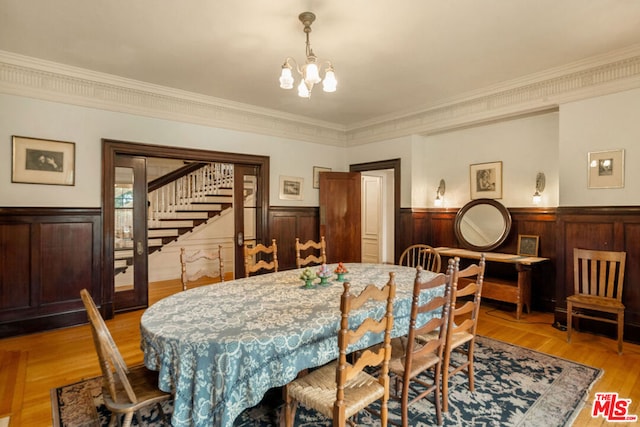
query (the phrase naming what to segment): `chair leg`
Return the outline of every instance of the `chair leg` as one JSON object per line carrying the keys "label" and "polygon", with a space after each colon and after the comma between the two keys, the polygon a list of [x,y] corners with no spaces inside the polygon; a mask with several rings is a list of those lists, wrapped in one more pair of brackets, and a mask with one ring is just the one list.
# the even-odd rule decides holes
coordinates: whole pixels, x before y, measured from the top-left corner
{"label": "chair leg", "polygon": [[442,370],[442,411],[446,413],[448,410],[448,391],[449,373],[450,353],[446,353],[443,361]]}
{"label": "chair leg", "polygon": [[[403,381],[402,386],[402,393],[400,397],[401,399],[401,417],[402,427],[408,427],[408,410],[409,402],[408,404],[409,386],[409,381]],[[397,393],[398,380],[396,377],[396,395]]]}
{"label": "chair leg", "polygon": [[567,305],[567,342],[569,343],[571,342],[572,324],[572,303],[568,302]]}
{"label": "chair leg", "polygon": [[467,373],[469,384],[469,390],[474,393],[474,370],[473,345],[469,343],[468,352]]}
{"label": "chair leg", "polygon": [[443,422],[442,417],[442,407],[440,385],[441,387],[441,379],[442,367],[441,363],[436,366],[434,373],[434,401],[436,412],[437,422],[438,426],[441,426]]}
{"label": "chair leg", "polygon": [[119,421],[120,415],[120,414],[113,412],[111,412],[111,417],[109,423],[109,427],[115,427],[115,426],[120,424],[120,419]]}
{"label": "chair leg", "polygon": [[129,427],[131,426],[134,414],[133,412],[130,412],[126,413],[122,426],[123,427]]}
{"label": "chair leg", "polygon": [[284,388],[284,403],[283,407],[284,417],[284,427],[293,427],[294,423],[296,410],[297,406],[297,401],[296,401],[290,397],[287,390],[287,385]]}
{"label": "chair leg", "polygon": [[624,312],[619,312],[617,316],[617,326],[618,348],[618,354],[621,355],[623,350],[623,342],[624,320]]}

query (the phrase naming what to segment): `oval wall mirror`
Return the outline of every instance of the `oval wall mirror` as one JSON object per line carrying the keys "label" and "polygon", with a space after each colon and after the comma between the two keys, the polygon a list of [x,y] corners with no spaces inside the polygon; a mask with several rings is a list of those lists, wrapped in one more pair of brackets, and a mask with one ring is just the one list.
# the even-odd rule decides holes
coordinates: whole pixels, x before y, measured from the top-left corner
{"label": "oval wall mirror", "polygon": [[468,203],[459,210],[456,216],[454,224],[454,228],[457,239],[464,248],[477,251],[491,251],[497,247],[505,241],[509,233],[511,225],[511,216],[505,206],[493,199],[476,199]]}

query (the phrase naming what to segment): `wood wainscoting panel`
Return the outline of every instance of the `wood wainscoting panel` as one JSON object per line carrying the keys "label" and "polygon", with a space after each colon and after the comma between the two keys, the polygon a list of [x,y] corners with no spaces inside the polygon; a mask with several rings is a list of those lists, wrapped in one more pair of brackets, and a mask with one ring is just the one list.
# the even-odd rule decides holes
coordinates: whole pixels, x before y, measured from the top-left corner
{"label": "wood wainscoting panel", "polygon": [[92,283],[93,253],[92,249],[93,235],[93,224],[85,222],[40,223],[39,269],[42,273],[40,281],[40,302],[42,306],[63,303],[70,301],[75,301],[79,298],[80,290],[86,287],[88,283]]}
{"label": "wood wainscoting panel", "polygon": [[269,210],[269,227],[271,238],[277,239],[278,251],[279,270],[296,269],[295,250],[295,240],[297,236],[303,243],[309,240],[319,241],[319,209],[316,207],[275,207],[271,206]]}
{"label": "wood wainscoting panel", "polygon": [[2,265],[0,276],[0,288],[2,295],[0,306],[0,338],[74,325],[86,322],[86,314],[79,295],[80,289],[87,288],[96,302],[102,306],[104,291],[101,281],[101,210],[80,208],[0,208],[0,230]]}
{"label": "wood wainscoting panel", "polygon": [[[2,311],[6,310],[27,308],[31,305],[30,270],[29,255],[31,251],[30,238],[30,224],[0,224],[0,323],[2,320]],[[19,245],[12,244],[15,242],[23,242]]]}
{"label": "wood wainscoting panel", "polygon": [[[557,323],[566,324],[566,296],[573,294],[573,248],[614,251],[627,251],[627,257],[623,295],[622,300],[625,305],[625,318],[624,337],[625,341],[640,342],[640,291],[637,284],[640,279],[640,213],[640,207],[574,207],[558,208],[557,235],[557,259],[558,279],[556,289],[556,299],[555,318]],[[615,336],[615,327],[609,324],[581,319],[580,323],[581,329],[608,336]]]}

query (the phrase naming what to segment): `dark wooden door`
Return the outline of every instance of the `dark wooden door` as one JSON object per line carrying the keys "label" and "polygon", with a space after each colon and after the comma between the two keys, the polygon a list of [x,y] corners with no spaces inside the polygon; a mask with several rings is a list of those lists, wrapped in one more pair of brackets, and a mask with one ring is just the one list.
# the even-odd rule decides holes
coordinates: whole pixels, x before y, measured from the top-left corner
{"label": "dark wooden door", "polygon": [[115,159],[114,170],[115,183],[113,192],[114,208],[114,270],[115,310],[119,311],[137,309],[147,307],[148,303],[147,197],[146,161],[144,157],[121,155],[117,155]]}
{"label": "dark wooden door", "polygon": [[320,212],[320,236],[325,236],[327,244],[327,257],[329,263],[342,262],[361,262],[361,176],[359,172],[325,172],[320,174],[319,198]]}
{"label": "dark wooden door", "polygon": [[260,172],[260,167],[255,165],[250,165],[236,164],[234,167],[234,218],[235,240],[234,263],[235,267],[234,272],[236,278],[245,277],[243,245],[245,241],[254,245],[257,243],[270,244],[264,240],[263,231],[263,223],[265,222],[264,211],[262,202],[263,192],[260,190],[263,185]]}

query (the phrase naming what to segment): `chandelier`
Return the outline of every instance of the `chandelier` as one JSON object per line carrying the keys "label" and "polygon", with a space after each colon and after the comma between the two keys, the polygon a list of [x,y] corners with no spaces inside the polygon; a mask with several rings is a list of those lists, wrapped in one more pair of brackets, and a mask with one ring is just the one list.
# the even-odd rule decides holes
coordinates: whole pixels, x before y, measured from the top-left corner
{"label": "chandelier", "polygon": [[[299,20],[302,22],[306,36],[306,60],[304,65],[298,66],[297,62],[291,57],[287,57],[282,67],[282,72],[279,80],[281,89],[292,89],[294,84],[294,79],[292,75],[292,63],[302,80],[297,87],[299,96],[305,98],[310,98],[313,87],[322,81],[324,92],[335,92],[337,84],[332,64],[328,61],[318,61],[311,47],[309,39],[309,34],[311,31],[311,25],[314,21],[316,17],[312,12],[304,12],[299,15]],[[319,70],[319,64],[327,63],[327,67],[324,71],[324,79],[321,78]]]}

